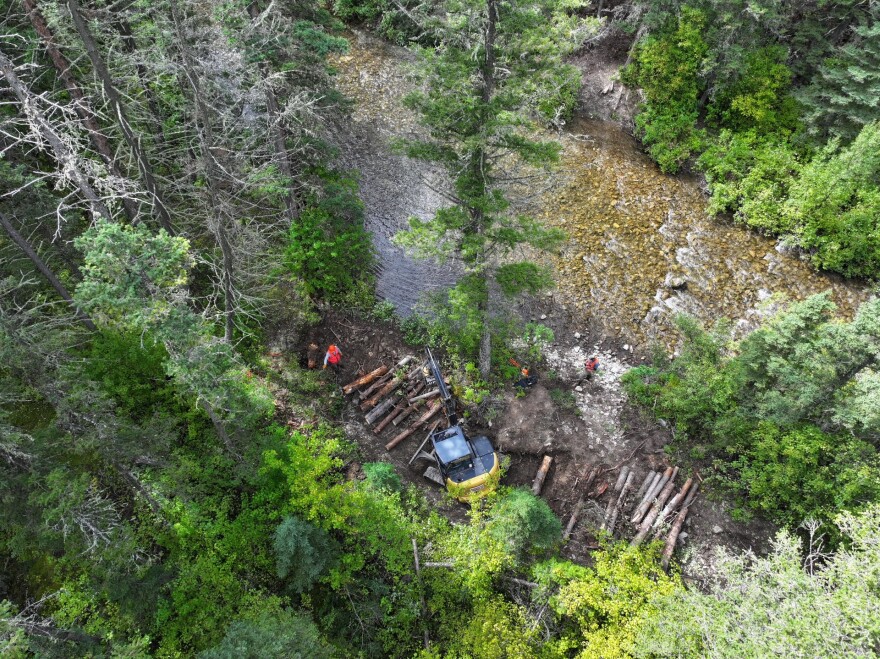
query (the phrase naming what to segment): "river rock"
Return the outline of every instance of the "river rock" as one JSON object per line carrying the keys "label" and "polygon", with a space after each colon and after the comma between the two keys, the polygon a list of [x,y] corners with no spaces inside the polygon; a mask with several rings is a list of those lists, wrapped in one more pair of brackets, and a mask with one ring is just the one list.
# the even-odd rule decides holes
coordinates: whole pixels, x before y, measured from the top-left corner
{"label": "river rock", "polygon": [[713,534],[721,534],[723,530],[721,526],[715,525],[712,529]]}
{"label": "river rock", "polygon": [[664,280],[663,286],[670,289],[679,290],[687,288],[688,283],[686,279],[669,271]]}

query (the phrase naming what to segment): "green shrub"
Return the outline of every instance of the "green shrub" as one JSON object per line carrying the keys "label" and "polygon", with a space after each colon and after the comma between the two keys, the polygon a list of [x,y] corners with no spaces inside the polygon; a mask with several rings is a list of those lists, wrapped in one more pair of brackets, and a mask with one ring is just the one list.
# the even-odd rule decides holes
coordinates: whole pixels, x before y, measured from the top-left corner
{"label": "green shrub", "polygon": [[561,540],[561,523],[544,500],[534,496],[530,491],[523,489],[511,489],[499,497],[489,512],[487,526],[489,533],[503,544],[511,555],[518,559],[545,553],[557,545]]}
{"label": "green shrub", "polygon": [[645,96],[645,103],[636,119],[638,133],[651,154],[664,172],[675,172],[703,143],[703,133],[696,128],[702,84],[699,74],[702,61],[709,49],[702,36],[706,25],[706,16],[699,10],[683,6],[676,21],[670,21],[653,36],[649,37],[638,46],[634,63],[622,73],[626,84],[641,87]]}
{"label": "green shrub", "polygon": [[855,511],[880,498],[880,461],[874,446],[848,435],[829,435],[813,425],[801,425],[790,430],[783,430],[772,423],[760,423],[750,438],[750,443],[744,454],[734,463],[734,467],[741,469],[740,482],[748,497],[750,507],[793,529],[809,518],[824,523],[824,531],[834,530],[832,523],[841,510]]}
{"label": "green shrub", "polygon": [[175,387],[166,372],[165,363],[169,357],[163,345],[146,335],[108,331],[96,336],[92,342],[88,358],[84,363],[86,372],[90,378],[98,382],[106,393],[112,397],[121,411],[135,419],[147,418],[155,411],[175,407]]}
{"label": "green shrub", "polygon": [[790,187],[794,182],[801,168],[797,155],[787,141],[776,137],[759,137],[756,131],[736,132],[724,129],[717,138],[709,143],[698,161],[698,166],[705,174],[711,192],[709,211],[716,214],[726,212],[734,213],[735,218],[761,230],[777,233],[790,232],[795,226],[784,211]]}
{"label": "green shrub", "polygon": [[364,463],[363,470],[366,476],[366,484],[372,489],[387,493],[400,492],[403,488],[401,480],[391,463],[383,462]]}
{"label": "green shrub", "polygon": [[199,659],[262,659],[270,657],[296,659],[329,659],[333,656],[332,649],[321,636],[314,624],[306,615],[294,613],[288,609],[263,615],[253,620],[237,620],[232,622],[220,644],[199,654]]}

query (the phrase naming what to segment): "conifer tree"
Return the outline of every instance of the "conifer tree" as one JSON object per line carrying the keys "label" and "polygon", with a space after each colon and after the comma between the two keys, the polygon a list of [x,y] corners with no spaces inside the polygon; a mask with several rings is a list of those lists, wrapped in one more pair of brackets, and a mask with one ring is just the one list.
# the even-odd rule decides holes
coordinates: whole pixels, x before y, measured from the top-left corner
{"label": "conifer tree", "polygon": [[861,24],[853,28],[854,38],[841,51],[838,57],[829,58],[800,98],[807,108],[805,119],[809,131],[819,137],[839,137],[846,141],[852,140],[867,125],[880,119],[880,15],[880,5],[872,2],[868,15]]}
{"label": "conifer tree", "polygon": [[496,0],[451,0],[444,6],[445,17],[434,26],[440,46],[421,50],[421,75],[426,90],[412,94],[408,100],[430,132],[427,139],[406,142],[407,155],[443,164],[453,180],[453,189],[448,196],[453,205],[439,210],[431,220],[410,219],[410,229],[397,236],[397,242],[420,256],[442,260],[455,257],[462,261],[466,273],[449,296],[449,301],[479,334],[479,368],[484,375],[488,373],[491,355],[490,298],[494,281],[508,294],[535,290],[546,281],[535,264],[527,261],[501,264],[499,260],[524,244],[547,249],[561,236],[513,210],[506,189],[514,175],[503,170],[511,159],[537,168],[547,166],[558,159],[558,143],[534,139],[532,122],[538,113],[557,118],[563,116],[578,87],[577,75],[562,62],[562,57],[585,38],[593,24],[571,15],[582,4],[577,0],[562,3],[531,0],[507,3]]}

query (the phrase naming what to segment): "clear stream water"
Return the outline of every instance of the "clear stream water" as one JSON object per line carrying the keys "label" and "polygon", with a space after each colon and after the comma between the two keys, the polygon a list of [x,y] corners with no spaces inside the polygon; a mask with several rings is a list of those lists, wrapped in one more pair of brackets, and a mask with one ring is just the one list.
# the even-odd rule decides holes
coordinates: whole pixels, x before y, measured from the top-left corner
{"label": "clear stream water", "polygon": [[[780,295],[795,300],[829,288],[843,315],[849,315],[871,292],[866,284],[816,272],[797,252],[778,247],[777,242],[724,219],[712,219],[706,211],[706,197],[695,177],[665,175],[641,152],[635,140],[612,123],[578,118],[560,136],[565,150],[554,187],[533,210],[548,223],[563,228],[570,237],[560,253],[549,258],[559,286],[555,297],[578,317],[598,320],[606,332],[643,346],[654,341],[673,343],[672,321],[677,312],[687,312],[709,324],[721,316],[737,320],[742,328],[750,327]],[[422,291],[440,288],[454,280],[457,268],[413,261],[389,240],[413,215],[426,218],[444,203],[442,174],[424,164],[390,153],[388,140],[419,133],[415,117],[400,104],[410,85],[404,71],[407,53],[362,35],[354,36],[351,51],[337,60],[339,86],[356,104],[352,122],[339,132],[349,145],[343,164],[359,169],[368,228],[375,236],[379,256],[378,293],[407,314]]]}

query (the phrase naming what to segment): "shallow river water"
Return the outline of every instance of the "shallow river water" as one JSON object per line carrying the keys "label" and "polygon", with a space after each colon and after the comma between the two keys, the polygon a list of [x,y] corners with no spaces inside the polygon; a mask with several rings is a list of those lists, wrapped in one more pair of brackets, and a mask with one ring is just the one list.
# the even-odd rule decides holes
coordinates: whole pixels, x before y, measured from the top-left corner
{"label": "shallow river water", "polygon": [[[553,192],[546,194],[536,211],[546,222],[563,228],[570,237],[560,253],[547,261],[554,268],[558,285],[557,299],[581,318],[598,320],[606,332],[643,345],[655,341],[673,343],[672,320],[677,312],[687,312],[709,324],[721,316],[738,320],[743,328],[752,324],[779,294],[797,300],[829,288],[842,313],[848,315],[870,294],[867,285],[818,273],[797,253],[728,220],[708,217],[705,196],[696,178],[664,175],[639,149],[636,141],[613,123],[578,118],[560,137],[565,147]],[[350,53],[338,60],[340,88],[357,103],[346,138],[344,165],[361,170],[361,189],[366,208],[367,226],[375,236],[379,257],[379,293],[406,314],[421,292],[446,285],[455,278],[456,269],[415,262],[407,257],[388,240],[412,215],[427,218],[445,201],[439,191],[445,183],[441,174],[426,165],[389,152],[389,139],[414,134],[419,130],[414,116],[400,104],[409,84],[400,65],[406,51],[386,46],[364,35],[355,36]]]}
{"label": "shallow river water", "polygon": [[842,314],[849,315],[870,293],[865,284],[818,272],[796,251],[783,248],[774,241],[725,218],[711,219],[706,210],[706,197],[695,177],[664,175],[639,149],[636,141],[612,122],[577,119],[564,137],[565,151],[560,171],[564,181],[561,188],[546,196],[541,212],[546,222],[564,228],[571,238],[554,263],[561,296],[581,311],[599,318],[607,331],[640,341],[668,339],[671,320],[677,312],[687,312],[709,323],[721,317],[740,320],[743,327],[750,325],[780,294],[792,300],[830,289]]}

